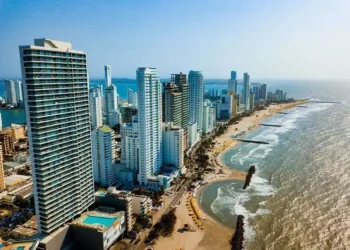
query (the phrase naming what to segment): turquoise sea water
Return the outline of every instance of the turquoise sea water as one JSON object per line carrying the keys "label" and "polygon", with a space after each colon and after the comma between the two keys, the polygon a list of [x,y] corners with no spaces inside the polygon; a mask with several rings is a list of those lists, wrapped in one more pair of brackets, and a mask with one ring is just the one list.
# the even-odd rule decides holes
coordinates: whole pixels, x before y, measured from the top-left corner
{"label": "turquoise sea water", "polygon": [[289,87],[298,95],[305,93],[309,96],[324,100],[342,101],[342,104],[321,104],[313,103],[307,104],[308,108],[296,108],[289,110],[287,115],[278,114],[268,119],[265,123],[282,124],[281,128],[271,127],[262,127],[247,136],[248,139],[267,141],[269,145],[257,144],[241,144],[223,155],[223,162],[231,168],[242,170],[247,170],[252,164],[258,168],[252,179],[251,185],[246,191],[242,190],[242,182],[228,181],[212,184],[205,189],[200,199],[200,204],[202,208],[220,222],[234,228],[237,215],[245,215],[245,249],[350,249],[350,125],[350,82],[341,84],[313,82],[306,85],[293,85]]}
{"label": "turquoise sea water", "polygon": [[88,215],[84,220],[83,223],[91,225],[96,224],[96,225],[100,224],[108,228],[109,227],[111,226],[116,219],[115,217],[111,218],[107,217],[96,216],[92,216]]}
{"label": "turquoise sea water", "polygon": [[[17,123],[21,124],[26,122],[24,109],[21,110],[17,109],[15,110],[0,110],[2,117],[3,127],[8,127],[12,123]],[[135,79],[112,79],[112,83],[117,86],[117,90],[120,98],[126,100],[127,98],[127,93],[128,89],[132,89],[135,92],[137,88]],[[222,90],[227,88],[227,80],[218,79],[214,80],[206,80],[205,85],[205,89],[218,89],[220,94]],[[90,79],[90,88],[98,85],[104,85],[104,79]],[[4,80],[0,80],[0,96],[4,98]],[[163,79],[160,81],[169,81],[169,79]]]}
{"label": "turquoise sea water", "polygon": [[7,127],[11,125],[11,123],[21,124],[25,124],[26,123],[25,116],[25,110],[23,109],[10,109],[12,110],[4,109],[0,109],[0,112],[2,120],[2,125],[3,127]]}

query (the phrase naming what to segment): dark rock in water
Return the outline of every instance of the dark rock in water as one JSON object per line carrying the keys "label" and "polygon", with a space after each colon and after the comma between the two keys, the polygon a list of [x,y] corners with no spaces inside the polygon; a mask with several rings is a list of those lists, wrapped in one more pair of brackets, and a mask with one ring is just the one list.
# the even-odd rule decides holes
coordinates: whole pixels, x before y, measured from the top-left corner
{"label": "dark rock in water", "polygon": [[238,215],[237,221],[236,228],[235,232],[231,241],[231,249],[234,250],[243,250],[244,236],[244,216],[242,215]]}
{"label": "dark rock in water", "polygon": [[244,190],[250,185],[251,179],[256,170],[256,168],[254,165],[250,167],[247,174],[245,182],[243,189]]}

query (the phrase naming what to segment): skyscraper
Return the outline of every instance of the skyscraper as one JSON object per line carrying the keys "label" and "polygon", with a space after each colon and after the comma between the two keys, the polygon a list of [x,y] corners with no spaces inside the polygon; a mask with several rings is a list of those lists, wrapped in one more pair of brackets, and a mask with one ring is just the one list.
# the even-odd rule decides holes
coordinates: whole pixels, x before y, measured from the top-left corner
{"label": "skyscraper", "polygon": [[23,46],[19,48],[21,61],[22,77],[24,81],[24,99],[26,112],[33,182],[35,206],[39,233],[50,233],[57,229],[65,223],[86,210],[94,201],[94,192],[90,125],[88,79],[86,58],[86,54],[81,51],[73,50],[71,43],[45,39],[34,39],[34,45]]}
{"label": "skyscraper", "polygon": [[22,102],[23,102],[23,98],[22,87],[23,89],[22,85],[22,81],[18,80],[16,80],[15,83],[15,87],[16,99],[17,105]]}
{"label": "skyscraper", "polygon": [[16,88],[15,81],[6,79],[5,82],[5,99],[6,103],[12,105],[16,106],[17,105]]}
{"label": "skyscraper", "polygon": [[190,99],[189,92],[189,84],[187,83],[186,74],[180,73],[178,74],[172,74],[171,77],[171,82],[175,84],[175,85],[179,87],[179,91],[182,95],[181,96],[181,124],[176,124],[174,121],[174,125],[176,125],[180,126],[184,130],[184,134],[186,134],[188,130],[189,118],[189,103]]}
{"label": "skyscraper", "polygon": [[119,111],[118,104],[118,100],[117,87],[112,84],[106,88],[105,91],[105,106],[106,122],[108,126],[112,127],[116,125],[121,123],[121,115]]}
{"label": "skyscraper", "polygon": [[249,105],[250,99],[250,75],[248,73],[244,73],[243,82],[243,103],[245,106],[245,110],[249,110],[250,108],[250,103]]}
{"label": "skyscraper", "polygon": [[103,116],[102,109],[103,101],[102,92],[100,86],[98,87],[90,88],[89,95],[89,101],[91,117],[92,128],[94,129],[102,126],[103,124]]}
{"label": "skyscraper", "polygon": [[138,97],[137,92],[134,92],[133,95],[133,103],[136,108],[138,107]]}
{"label": "skyscraper", "polygon": [[123,123],[121,126],[120,132],[121,136],[121,163],[125,165],[127,169],[131,169],[136,171],[135,172],[139,170],[139,143],[138,134],[139,130],[137,116],[133,116],[130,123]]}
{"label": "skyscraper", "polygon": [[105,71],[105,88],[109,87],[112,83],[111,70],[111,66],[109,65],[105,65],[104,69]]}
{"label": "skyscraper", "polygon": [[189,100],[190,102],[189,95],[189,84],[188,84],[186,75],[181,72],[178,74],[172,74],[171,77],[171,82],[175,84],[175,85],[179,87],[179,91],[181,94],[181,124],[176,124],[175,120],[173,125],[178,125],[179,127],[180,125],[183,130],[183,144],[184,142],[183,148],[185,151],[188,147],[188,135],[189,115]]}
{"label": "skyscraper", "polygon": [[190,122],[198,123],[197,124],[197,129],[202,129],[203,104],[204,94],[204,84],[203,75],[201,71],[192,71],[192,69],[189,73],[188,79],[190,90]]}
{"label": "skyscraper", "polygon": [[134,101],[133,90],[132,89],[128,89],[127,97],[128,99],[128,103],[134,105]]}
{"label": "skyscraper", "polygon": [[94,181],[104,187],[108,187],[116,183],[117,179],[117,172],[116,167],[114,162],[115,158],[114,132],[111,128],[106,125],[97,128],[92,131],[92,137],[93,159]]}
{"label": "skyscraper", "polygon": [[163,122],[172,122],[176,126],[181,126],[182,124],[182,94],[179,89],[179,88],[176,84],[169,82],[165,83],[163,83],[163,106],[162,104],[163,112]]}
{"label": "skyscraper", "polygon": [[216,114],[215,109],[215,107],[213,107],[211,102],[209,101],[211,100],[206,99],[205,101],[204,99],[203,114],[203,134],[206,134],[210,132],[214,127]]}
{"label": "skyscraper", "polygon": [[228,82],[228,93],[233,94],[233,96],[236,92],[237,94],[237,82],[236,71],[231,71],[231,77],[229,81]]}
{"label": "skyscraper", "polygon": [[138,102],[138,112],[139,134],[139,163],[140,167],[138,176],[138,180],[141,185],[147,185],[149,177],[159,173],[162,163],[162,151],[161,147],[162,135],[162,96],[161,83],[156,73],[156,68],[142,68],[138,68],[136,74],[137,74]]}

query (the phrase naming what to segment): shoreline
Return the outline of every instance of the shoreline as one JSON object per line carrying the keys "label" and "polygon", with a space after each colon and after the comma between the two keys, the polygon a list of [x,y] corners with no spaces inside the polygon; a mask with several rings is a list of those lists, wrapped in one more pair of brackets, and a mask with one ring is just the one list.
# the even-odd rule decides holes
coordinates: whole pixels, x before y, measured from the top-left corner
{"label": "shoreline", "polygon": [[[232,229],[232,238],[235,229],[230,227],[226,225],[221,221],[216,219],[212,216],[208,214],[204,211],[200,201],[202,197],[204,190],[210,185],[215,183],[229,180],[234,181],[244,181],[247,174],[247,172],[231,168],[224,164],[222,158],[225,153],[230,150],[240,145],[241,142],[236,140],[232,140],[228,145],[224,145],[224,149],[215,156],[213,152],[215,149],[208,152],[210,162],[215,163],[215,169],[223,172],[223,174],[216,175],[218,173],[205,175],[204,180],[207,184],[200,186],[197,191],[196,199],[200,212],[208,219],[212,221],[218,225],[223,229]],[[255,131],[260,128],[259,123],[279,113],[280,112],[294,108],[299,105],[307,103],[306,99],[292,103],[276,105],[270,105],[267,110],[258,111],[254,112],[251,116],[245,117],[237,124],[231,125],[225,133],[217,138],[214,139],[215,145],[227,143],[226,139],[227,141],[232,134],[241,132],[244,130],[236,130],[237,127],[242,128],[241,124],[246,128],[246,132],[245,136]],[[232,248],[228,241],[227,248],[228,249]],[[246,121],[248,120],[253,123],[254,127],[250,127],[253,126]],[[265,111],[269,111],[261,115]],[[202,248],[205,249],[210,249],[208,248]]]}
{"label": "shoreline", "polygon": [[[212,149],[208,151],[209,161],[215,169],[215,173],[205,174],[203,181],[205,184],[198,187],[195,198],[199,211],[205,218],[202,222],[205,228],[204,230],[199,229],[194,223],[186,206],[186,201],[187,197],[192,195],[193,192],[189,191],[184,194],[176,211],[177,220],[173,234],[170,238],[160,238],[154,246],[154,250],[172,250],[176,249],[195,250],[227,250],[231,249],[231,242],[235,229],[226,225],[221,221],[216,219],[205,212],[201,206],[201,199],[205,188],[214,183],[230,180],[232,181],[236,180],[245,181],[247,172],[230,168],[223,163],[221,158],[223,154],[240,144],[240,142],[230,138],[231,135],[246,131],[246,136],[260,127],[259,123],[281,111],[293,108],[298,105],[306,103],[308,101],[297,101],[297,102],[286,104],[271,105],[265,110],[255,111],[251,116],[243,118],[238,124],[234,124],[228,127],[227,131],[223,134],[213,139],[214,145]],[[184,223],[188,223],[190,227],[195,229],[195,232],[186,232],[182,230]]]}

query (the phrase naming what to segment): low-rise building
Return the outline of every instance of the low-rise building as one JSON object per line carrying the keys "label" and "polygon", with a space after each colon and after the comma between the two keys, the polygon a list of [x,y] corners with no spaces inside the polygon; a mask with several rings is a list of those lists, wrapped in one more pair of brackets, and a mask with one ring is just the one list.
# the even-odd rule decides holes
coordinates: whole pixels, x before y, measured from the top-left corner
{"label": "low-rise building", "polygon": [[114,186],[112,186],[107,189],[107,192],[96,192],[95,195],[95,204],[101,206],[105,206],[112,207],[116,209],[125,211],[126,220],[127,225],[126,228],[127,232],[131,231],[133,226],[132,207],[132,195],[130,191],[121,190],[117,190]]}
{"label": "low-rise building", "polygon": [[125,232],[126,228],[126,220],[124,211],[119,211],[115,212],[115,209],[106,207],[102,207],[95,210],[84,213],[70,225],[75,244],[79,249],[84,249],[105,250],[109,249],[116,240]]}
{"label": "low-rise building", "polygon": [[151,210],[152,206],[152,201],[150,197],[143,195],[132,195],[132,210],[133,214],[137,214],[138,215],[143,214],[145,215]]}
{"label": "low-rise building", "polygon": [[18,240],[22,239],[31,239],[38,233],[37,226],[36,216],[32,216],[25,224],[17,226],[15,229],[10,232],[10,233],[13,238]]}

